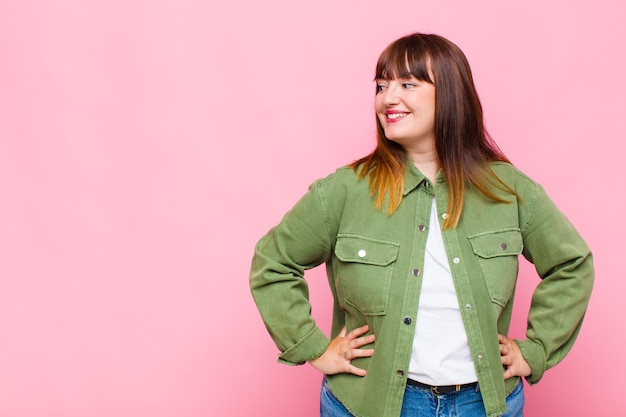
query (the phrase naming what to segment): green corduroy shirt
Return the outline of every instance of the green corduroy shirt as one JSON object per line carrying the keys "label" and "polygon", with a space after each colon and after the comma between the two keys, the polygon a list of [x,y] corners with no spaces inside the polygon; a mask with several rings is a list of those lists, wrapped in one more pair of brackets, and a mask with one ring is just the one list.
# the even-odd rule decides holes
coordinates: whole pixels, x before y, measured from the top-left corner
{"label": "green corduroy shirt", "polygon": [[[367,324],[376,341],[365,347],[374,349],[373,357],[353,359],[352,364],[367,371],[367,375],[338,374],[327,377],[332,393],[357,417],[394,417],[400,415],[414,335],[432,200],[434,196],[441,225],[445,219],[449,193],[440,172],[434,185],[410,161],[406,165],[403,198],[398,210],[391,215],[376,209],[366,179],[359,179],[351,168],[345,167],[311,185],[307,194],[257,244],[251,270],[250,282],[252,293],[268,330],[280,351],[279,362],[296,365],[317,358],[326,350],[330,339],[317,326],[312,316],[304,271],[324,263],[334,301],[331,339],[337,336],[344,324],[348,330]],[[527,339],[516,341],[533,372],[527,379],[532,384],[538,382],[546,370],[560,362],[572,346],[579,331],[592,289],[593,275],[592,254],[578,232],[547,196],[542,187],[508,163],[494,163],[490,166],[500,179],[519,194],[520,198],[495,188],[496,193],[510,203],[499,203],[486,198],[471,186],[467,186],[462,215],[456,228],[442,232],[460,308],[487,415],[498,416],[506,411],[505,399],[519,381],[517,377],[503,380],[497,333],[507,334],[510,323],[520,254],[533,263],[541,280],[534,292],[528,318]]]}

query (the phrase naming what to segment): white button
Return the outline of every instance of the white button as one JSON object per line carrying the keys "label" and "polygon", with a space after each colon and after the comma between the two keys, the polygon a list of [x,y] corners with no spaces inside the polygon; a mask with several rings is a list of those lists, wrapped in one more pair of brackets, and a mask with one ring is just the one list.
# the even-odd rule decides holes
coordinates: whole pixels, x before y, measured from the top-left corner
{"label": "white button", "polygon": [[481,361],[484,359],[484,356],[481,354],[478,355],[478,360]]}
{"label": "white button", "polygon": [[447,213],[443,213],[442,216],[443,219],[447,219],[447,215],[448,217]]}
{"label": "white button", "polygon": [[362,258],[366,256],[366,251],[362,249],[358,251],[358,256]]}
{"label": "white button", "polygon": [[456,264],[460,263],[460,259],[459,258],[455,258],[454,257],[453,262]]}
{"label": "white button", "polygon": [[466,304],[465,307],[466,310],[470,310],[471,309],[471,305],[470,304]]}

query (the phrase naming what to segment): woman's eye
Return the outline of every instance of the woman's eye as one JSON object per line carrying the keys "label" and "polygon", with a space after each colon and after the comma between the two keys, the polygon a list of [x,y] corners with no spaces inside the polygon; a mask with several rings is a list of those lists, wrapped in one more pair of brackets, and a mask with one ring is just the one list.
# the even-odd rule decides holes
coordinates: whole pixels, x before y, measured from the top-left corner
{"label": "woman's eye", "polygon": [[402,83],[403,88],[408,89],[416,86],[415,84],[411,83]]}
{"label": "woman's eye", "polygon": [[376,92],[382,92],[386,87],[385,85],[381,84],[377,84],[376,87]]}

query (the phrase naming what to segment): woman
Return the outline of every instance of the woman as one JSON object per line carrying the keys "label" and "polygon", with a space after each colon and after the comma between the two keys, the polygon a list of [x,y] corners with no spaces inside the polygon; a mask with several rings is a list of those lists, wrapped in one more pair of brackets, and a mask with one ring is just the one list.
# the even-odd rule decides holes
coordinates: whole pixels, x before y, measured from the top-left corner
{"label": "woman", "polygon": [[[579,331],[591,291],[593,276],[592,255],[580,236],[539,185],[513,167],[484,130],[481,107],[466,57],[456,45],[437,35],[412,34],[394,42],[381,54],[376,69],[377,148],[369,155],[315,183],[290,212],[257,245],[251,272],[251,290],[268,329],[281,352],[280,361],[289,364],[309,363],[325,374],[321,399],[321,416],[393,417],[398,416],[522,416],[523,402],[522,376],[533,385],[570,350]],[[534,292],[525,341],[507,338],[520,254],[533,263],[542,280]],[[304,271],[325,262],[334,304],[331,341],[317,326],[311,316]]]}

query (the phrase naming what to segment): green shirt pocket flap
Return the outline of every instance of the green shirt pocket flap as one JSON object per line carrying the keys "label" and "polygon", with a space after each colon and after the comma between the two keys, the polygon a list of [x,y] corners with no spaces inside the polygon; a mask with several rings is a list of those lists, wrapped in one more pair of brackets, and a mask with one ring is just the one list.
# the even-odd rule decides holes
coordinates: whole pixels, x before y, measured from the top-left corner
{"label": "green shirt pocket flap", "polygon": [[490,258],[504,256],[518,255],[522,253],[523,243],[519,228],[511,228],[495,231],[485,232],[468,237],[474,252],[478,256],[484,258]]}
{"label": "green shirt pocket flap", "polygon": [[396,260],[399,246],[397,243],[355,235],[343,234],[338,234],[335,253],[338,259],[344,262],[353,262],[381,266],[386,266],[392,263]]}

